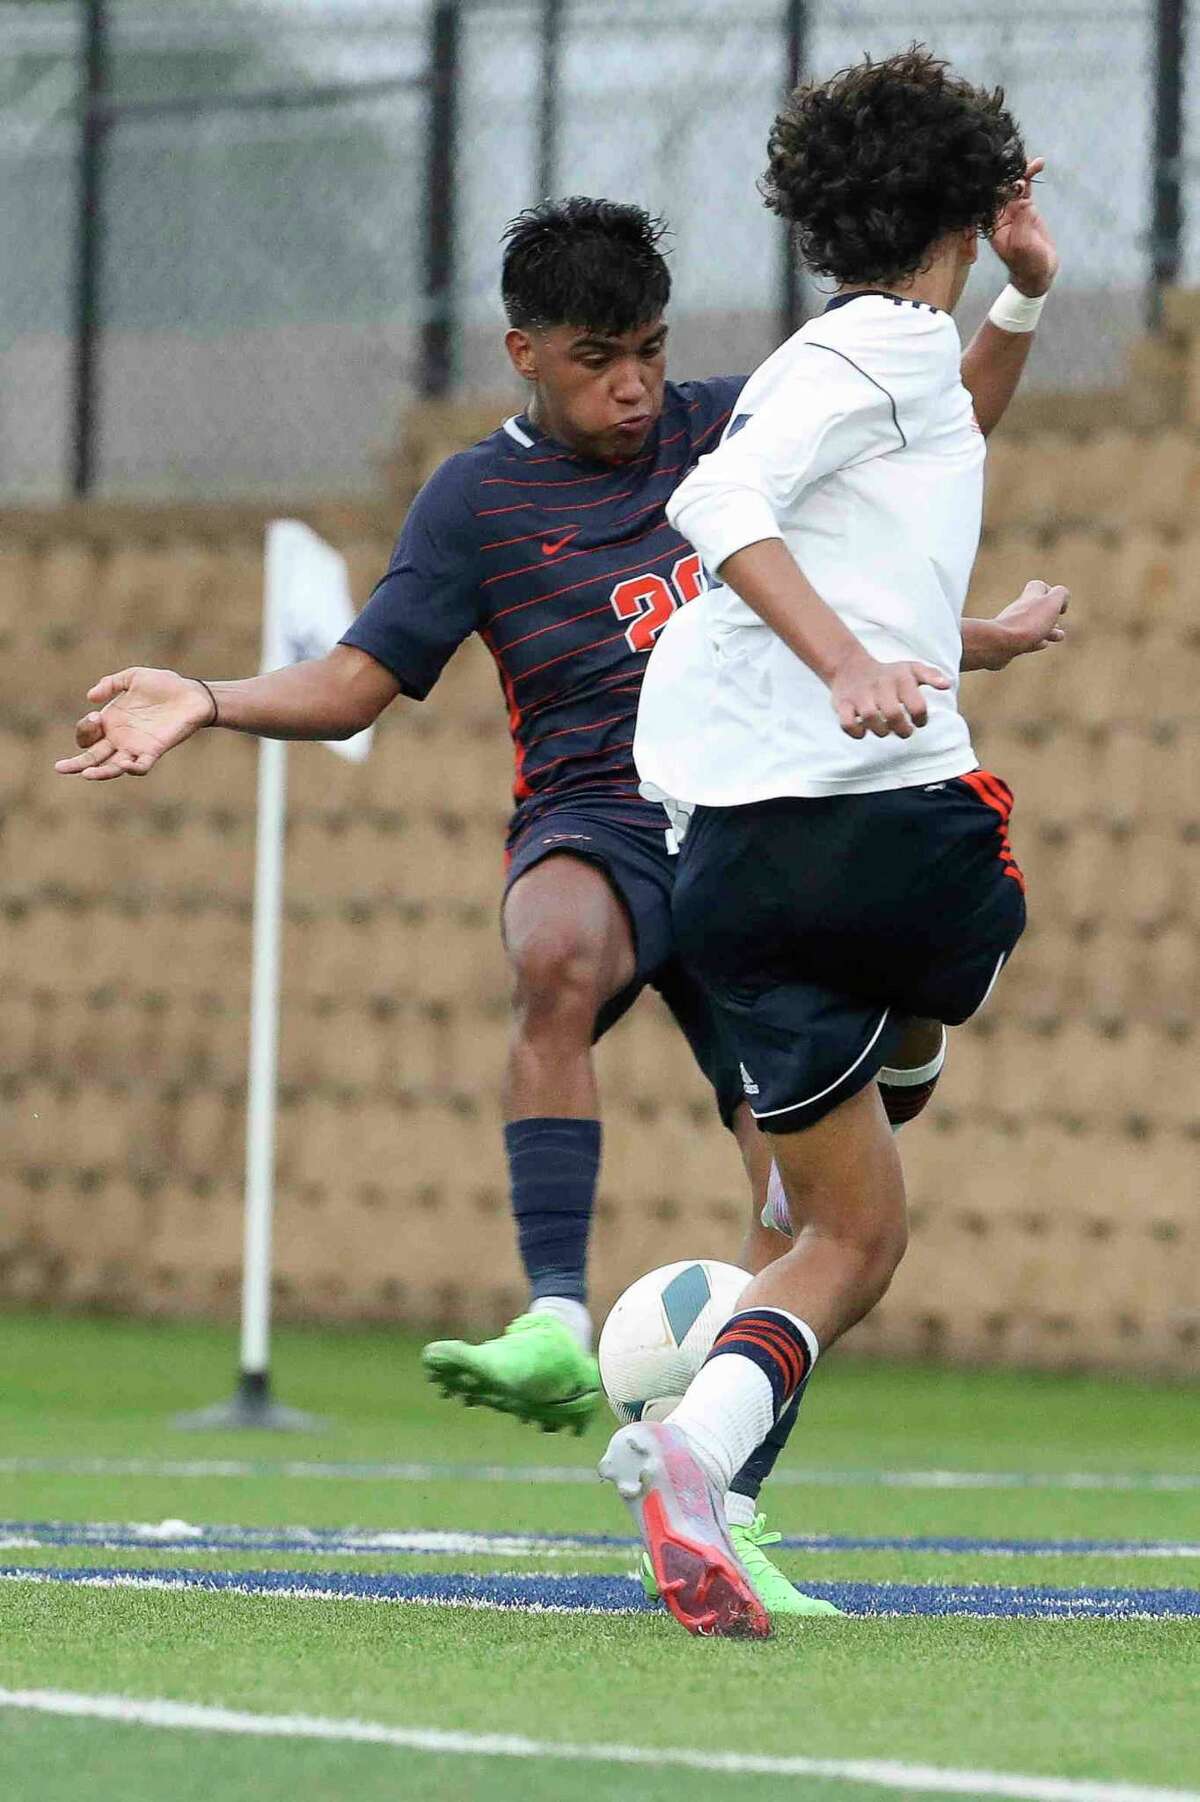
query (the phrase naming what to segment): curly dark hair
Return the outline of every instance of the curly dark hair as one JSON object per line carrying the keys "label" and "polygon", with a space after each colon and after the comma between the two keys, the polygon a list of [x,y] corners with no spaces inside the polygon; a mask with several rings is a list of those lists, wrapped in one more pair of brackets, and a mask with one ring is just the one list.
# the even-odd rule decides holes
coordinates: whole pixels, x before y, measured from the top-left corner
{"label": "curly dark hair", "polygon": [[759,185],[767,206],[795,227],[800,253],[813,272],[846,284],[868,284],[910,277],[927,264],[932,248],[943,235],[973,226],[987,235],[1022,180],[1027,158],[1018,127],[1004,105],[1003,89],[981,90],[954,75],[922,45],[880,61],[868,58],[823,82],[798,87],[774,122],[768,144],[769,166]]}
{"label": "curly dark hair", "polygon": [[660,246],[667,230],[664,221],[633,205],[577,196],[544,202],[519,214],[506,228],[502,275],[502,296],[510,325],[522,329],[568,324],[608,336],[619,336],[651,323],[663,313],[671,293],[671,278]]}

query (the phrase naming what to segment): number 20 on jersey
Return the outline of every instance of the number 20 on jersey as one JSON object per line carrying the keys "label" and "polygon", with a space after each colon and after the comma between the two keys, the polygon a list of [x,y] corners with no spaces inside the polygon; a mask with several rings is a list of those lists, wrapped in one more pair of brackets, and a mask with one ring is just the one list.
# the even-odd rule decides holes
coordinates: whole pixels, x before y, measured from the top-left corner
{"label": "number 20 on jersey", "polygon": [[631,651],[641,653],[649,652],[659,634],[677,608],[694,600],[705,590],[706,582],[700,556],[694,552],[676,561],[669,580],[659,573],[648,573],[626,579],[614,587],[610,602],[619,620],[630,622],[625,635]]}

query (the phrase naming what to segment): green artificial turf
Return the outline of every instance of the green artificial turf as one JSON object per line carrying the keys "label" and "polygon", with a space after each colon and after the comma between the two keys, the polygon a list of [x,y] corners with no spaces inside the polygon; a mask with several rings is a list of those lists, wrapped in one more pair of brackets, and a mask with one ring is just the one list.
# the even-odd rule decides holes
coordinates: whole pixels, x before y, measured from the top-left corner
{"label": "green artificial turf", "polygon": [[[1194,1734],[1200,1638],[1191,1624],[933,1620],[797,1622],[768,1645],[694,1642],[658,1618],[553,1617],[248,1598],[51,1590],[26,1586],[8,1597],[10,1635],[0,1666],[6,1686],[15,1686],[10,1661],[18,1662],[20,1686],[156,1696],[272,1712],[298,1712],[471,1732],[523,1733],[542,1739],[834,1757],[874,1757],[1055,1775],[1114,1777],[1176,1784],[1200,1777]],[[496,1795],[517,1794],[528,1768],[498,1767]],[[276,1747],[245,1742],[246,1760],[270,1763]],[[13,1640],[28,1642],[13,1661]]]}
{"label": "green artificial turf", "polygon": [[[719,1793],[736,1795],[738,1802],[779,1802],[781,1795],[803,1796],[806,1802],[878,1802],[881,1792],[876,1787],[806,1780],[781,1786],[780,1777],[738,1777],[733,1791],[729,1779],[701,1778],[696,1773],[584,1765],[457,1757],[451,1760],[422,1753],[354,1745],[272,1741],[265,1748],[207,1733],[149,1733],[139,1728],[24,1716],[7,1723],[0,1738],[0,1794],[29,1795],[18,1787],[36,1771],[37,1802],[78,1802],[81,1771],[86,1769],[90,1794],[105,1799],[168,1798],[177,1802],[311,1802],[353,1797],[353,1802],[657,1802],[693,1802]],[[909,1798],[919,1802],[921,1791],[908,1791]]]}
{"label": "green artificial turf", "polygon": [[[695,1642],[662,1616],[553,1615],[395,1604],[0,1583],[0,1687],[70,1690],[555,1740],[842,1758],[871,1758],[1200,1788],[1200,1622],[902,1618],[789,1623],[768,1646]],[[627,1518],[601,1484],[501,1480],[514,1466],[592,1467],[608,1435],[605,1421],[580,1440],[554,1439],[440,1400],[420,1378],[414,1341],[385,1333],[292,1331],[279,1335],[275,1371],[285,1400],[328,1416],[328,1431],[304,1438],[173,1432],[170,1413],[217,1399],[229,1386],[234,1343],[223,1329],[15,1315],[0,1316],[0,1458],[47,1460],[60,1469],[0,1471],[0,1516],[9,1520],[398,1528],[507,1533],[629,1533]],[[716,1795],[857,1799],[882,1793],[857,1784],[420,1753],[379,1747],[241,1738],[0,1712],[0,1795],[26,1802],[73,1802],[82,1787],[105,1802],[212,1797],[369,1802],[376,1797],[672,1802]],[[1200,1468],[1185,1390],[1167,1385],[861,1365],[834,1357],[821,1370],[788,1460],[792,1469],[1191,1473]],[[772,1524],[789,1533],[1197,1540],[1200,1491],[892,1488],[849,1481],[820,1487],[777,1485],[769,1496]],[[795,1579],[1200,1588],[1200,1560],[949,1555],[911,1550],[782,1555]],[[627,1549],[548,1556],[279,1553],[41,1547],[0,1551],[0,1563],[31,1566],[595,1574],[629,1569]],[[286,1474],[294,1460],[318,1468],[350,1460],[498,1466],[489,1480]],[[249,1475],[78,1474],[69,1465],[86,1458],[250,1462]]]}

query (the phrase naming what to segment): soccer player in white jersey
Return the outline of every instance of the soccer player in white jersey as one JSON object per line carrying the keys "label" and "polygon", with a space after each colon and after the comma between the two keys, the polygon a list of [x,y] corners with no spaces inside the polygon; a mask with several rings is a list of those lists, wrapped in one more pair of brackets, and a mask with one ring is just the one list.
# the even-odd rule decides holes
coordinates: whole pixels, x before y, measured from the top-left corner
{"label": "soccer player in white jersey", "polygon": [[[702,459],[668,503],[668,516],[698,549],[715,585],[668,623],[651,657],[640,700],[635,756],[643,782],[687,825],[672,908],[679,947],[718,1004],[734,1039],[752,1112],[769,1135],[798,1230],[791,1250],[755,1278],[669,1423],[631,1425],[616,1434],[600,1467],[630,1506],[670,1610],[690,1631],[764,1635],[771,1629],[726,1534],[723,1497],[731,1479],[807,1381],[819,1353],[879,1302],[906,1248],[905,1187],[876,1079],[906,1035],[964,1021],[982,1004],[1025,925],[1024,883],[1006,837],[1011,792],[979,767],[956,699],[962,614],[980,529],[985,446],[960,376],[960,346],[952,315],[984,236],[1022,185],[1026,154],[1001,92],[978,91],[917,47],[797,90],[772,130],[763,196],[793,227],[808,267],[837,283],[833,300],[750,377],[720,446]],[[1039,306],[1008,293],[996,323],[1031,330]]]}

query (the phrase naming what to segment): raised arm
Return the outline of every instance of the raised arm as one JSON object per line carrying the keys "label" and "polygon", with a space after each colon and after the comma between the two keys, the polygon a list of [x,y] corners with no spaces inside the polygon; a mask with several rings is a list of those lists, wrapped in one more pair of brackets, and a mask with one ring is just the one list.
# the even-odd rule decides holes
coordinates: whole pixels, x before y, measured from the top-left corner
{"label": "raised arm", "polygon": [[[996,427],[1015,394],[1031,350],[1037,321],[1018,323],[1019,301],[1007,307],[1003,295],[997,305],[1001,323],[989,316],[978,329],[964,353],[961,366],[963,383],[971,394],[978,423],[985,437]],[[1006,207],[991,238],[992,247],[1008,271],[1011,287],[1027,300],[1039,301],[1048,293],[1059,269],[1059,256],[1052,237],[1032,198],[1034,181],[1046,165],[1040,157],[1028,164],[1023,192]]]}
{"label": "raised arm", "polygon": [[347,738],[370,725],[402,689],[398,679],[370,654],[347,645],[337,645],[324,657],[243,680],[208,682],[167,670],[135,667],[102,678],[87,694],[94,707],[77,722],[75,733],[79,754],[56,762],[56,772],[95,781],[127,775],[145,776],[164,755],[202,729],[219,726],[263,737],[318,740]]}

